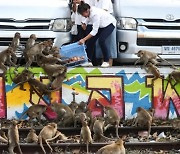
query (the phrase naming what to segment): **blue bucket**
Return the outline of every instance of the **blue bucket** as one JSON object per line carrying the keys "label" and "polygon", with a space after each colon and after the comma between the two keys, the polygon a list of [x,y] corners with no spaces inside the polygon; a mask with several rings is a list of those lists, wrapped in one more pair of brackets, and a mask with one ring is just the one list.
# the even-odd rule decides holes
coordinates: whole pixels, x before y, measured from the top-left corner
{"label": "blue bucket", "polygon": [[87,54],[85,48],[86,50],[86,46],[84,45],[79,45],[78,42],[76,42],[71,44],[65,45],[63,45],[60,49],[60,55],[61,55],[63,60],[68,59],[74,57],[83,57],[84,59],[73,62],[67,63],[66,66],[77,66],[88,62],[88,59]]}

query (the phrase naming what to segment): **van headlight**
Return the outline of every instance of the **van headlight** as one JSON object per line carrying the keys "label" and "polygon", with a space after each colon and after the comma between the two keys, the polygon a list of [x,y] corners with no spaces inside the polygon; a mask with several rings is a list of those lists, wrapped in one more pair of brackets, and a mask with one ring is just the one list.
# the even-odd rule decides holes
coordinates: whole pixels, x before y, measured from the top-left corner
{"label": "van headlight", "polygon": [[136,30],[137,28],[137,21],[135,19],[131,18],[119,18],[121,19],[117,19],[117,28],[122,29]]}
{"label": "van headlight", "polygon": [[54,19],[56,20],[52,20],[50,24],[50,29],[54,31],[70,31],[71,27],[71,20],[69,19]]}

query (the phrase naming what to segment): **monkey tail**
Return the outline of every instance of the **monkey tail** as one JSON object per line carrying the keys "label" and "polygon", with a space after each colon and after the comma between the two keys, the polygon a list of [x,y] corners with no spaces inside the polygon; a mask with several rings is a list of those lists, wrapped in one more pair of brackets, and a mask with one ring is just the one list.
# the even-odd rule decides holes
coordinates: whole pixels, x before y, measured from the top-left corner
{"label": "monkey tail", "polygon": [[179,69],[173,65],[173,64],[166,60],[161,57],[162,56],[157,55],[160,59],[166,62],[170,65],[171,65],[173,69]]}
{"label": "monkey tail", "polygon": [[109,138],[105,136],[102,134],[100,134],[101,137],[106,140],[115,140],[113,138]]}
{"label": "monkey tail", "polygon": [[23,112],[19,119],[22,119],[28,111],[28,109],[24,112]]}

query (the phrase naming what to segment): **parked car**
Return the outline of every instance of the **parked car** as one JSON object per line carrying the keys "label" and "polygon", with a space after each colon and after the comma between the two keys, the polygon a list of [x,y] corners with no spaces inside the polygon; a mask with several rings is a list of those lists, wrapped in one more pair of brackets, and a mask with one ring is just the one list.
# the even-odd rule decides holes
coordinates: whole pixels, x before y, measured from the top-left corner
{"label": "parked car", "polygon": [[[21,36],[20,42],[23,46],[31,34],[36,34],[37,38],[37,41],[43,41],[48,39],[52,39],[54,41],[54,45],[60,47],[64,44],[70,43],[71,39],[70,31],[71,27],[71,22],[70,16],[71,14],[69,6],[69,0],[30,0],[26,1],[22,0],[1,0],[0,5],[0,51],[6,48],[11,42],[13,37],[16,32],[20,32]],[[23,51],[17,51],[17,57],[19,54]]]}
{"label": "parked car", "polygon": [[133,54],[136,53],[140,50],[146,50],[158,53],[162,57],[168,60],[170,60],[178,63],[180,58],[180,0],[160,0],[156,1],[152,0],[114,0],[114,13],[117,20],[117,37],[118,57],[117,61],[123,63],[130,63],[135,61],[137,58],[137,56]]}

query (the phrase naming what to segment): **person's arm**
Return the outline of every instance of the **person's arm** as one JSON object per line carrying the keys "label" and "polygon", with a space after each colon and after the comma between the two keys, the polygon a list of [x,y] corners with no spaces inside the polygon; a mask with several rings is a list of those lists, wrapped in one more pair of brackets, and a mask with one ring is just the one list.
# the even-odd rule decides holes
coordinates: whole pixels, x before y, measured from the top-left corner
{"label": "person's arm", "polygon": [[79,39],[79,44],[83,44],[88,40],[94,36],[89,33],[87,36],[80,40]]}

